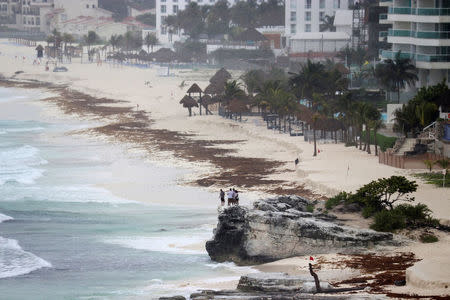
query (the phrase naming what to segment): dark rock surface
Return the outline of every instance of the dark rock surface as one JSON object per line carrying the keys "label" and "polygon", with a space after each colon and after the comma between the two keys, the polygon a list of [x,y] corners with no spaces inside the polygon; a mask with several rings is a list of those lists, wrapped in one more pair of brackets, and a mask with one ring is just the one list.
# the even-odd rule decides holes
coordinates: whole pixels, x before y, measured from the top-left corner
{"label": "dark rock surface", "polygon": [[233,206],[225,209],[219,214],[217,227],[214,231],[214,239],[206,242],[206,249],[212,260],[220,262],[231,261],[241,265],[258,264],[295,256],[343,252],[349,253],[381,243],[386,243],[392,240],[392,233],[381,233],[370,230],[356,229],[334,223],[335,217],[327,214],[306,212],[307,206],[313,204],[306,199],[296,196],[284,197],[256,201],[251,209],[240,206]]}

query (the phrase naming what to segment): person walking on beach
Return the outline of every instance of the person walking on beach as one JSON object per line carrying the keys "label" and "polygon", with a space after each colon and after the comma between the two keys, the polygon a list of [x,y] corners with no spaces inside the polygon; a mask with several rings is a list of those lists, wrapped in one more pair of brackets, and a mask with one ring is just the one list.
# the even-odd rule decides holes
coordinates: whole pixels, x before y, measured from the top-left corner
{"label": "person walking on beach", "polygon": [[221,189],[220,188],[220,193],[219,197],[221,202],[221,206],[224,206],[225,204],[225,192]]}
{"label": "person walking on beach", "polygon": [[230,187],[230,189],[227,193],[228,206],[230,206],[233,202],[234,197],[234,193],[232,189]]}

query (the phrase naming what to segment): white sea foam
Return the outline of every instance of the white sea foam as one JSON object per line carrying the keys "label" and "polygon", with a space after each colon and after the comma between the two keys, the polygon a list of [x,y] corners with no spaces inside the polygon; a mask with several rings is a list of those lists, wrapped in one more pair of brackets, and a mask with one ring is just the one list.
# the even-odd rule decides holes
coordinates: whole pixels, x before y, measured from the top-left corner
{"label": "white sea foam", "polygon": [[15,219],[11,217],[0,213],[0,223],[7,221],[8,221]]}
{"label": "white sea foam", "polygon": [[33,184],[35,180],[43,175],[44,170],[36,167],[49,163],[39,156],[39,149],[28,145],[25,145],[20,147],[12,148],[0,152],[0,186],[8,182],[16,182],[24,184]]}
{"label": "white sea foam", "polygon": [[235,263],[231,262],[225,262],[221,263],[213,263],[207,264],[205,265],[213,269],[221,269],[235,273],[239,274],[243,274],[258,273],[259,271],[249,266],[237,266]]}
{"label": "white sea foam", "polygon": [[138,203],[135,201],[129,200],[122,198],[116,196],[106,189],[89,185],[71,185],[51,186],[33,185],[35,186],[18,187],[14,190],[6,195],[4,195],[2,200],[11,201],[19,201],[25,199],[35,201],[63,202],[70,203],[110,203],[115,204]]}
{"label": "white sea foam", "polygon": [[16,240],[12,239],[7,239],[0,236],[0,278],[14,277],[30,273],[41,268],[48,268],[52,266],[49,262],[29,252],[25,251],[21,248]]}
{"label": "white sea foam", "polygon": [[41,131],[45,129],[46,128],[40,127],[32,127],[28,128],[2,128],[0,132],[8,133],[11,132],[17,133],[24,132],[28,132]]}
{"label": "white sea foam", "polygon": [[159,236],[155,237],[123,237],[105,240],[104,242],[134,249],[161,252],[183,254],[205,254],[206,250],[189,249],[189,245],[195,245],[205,240],[203,236],[164,236],[162,237]]}

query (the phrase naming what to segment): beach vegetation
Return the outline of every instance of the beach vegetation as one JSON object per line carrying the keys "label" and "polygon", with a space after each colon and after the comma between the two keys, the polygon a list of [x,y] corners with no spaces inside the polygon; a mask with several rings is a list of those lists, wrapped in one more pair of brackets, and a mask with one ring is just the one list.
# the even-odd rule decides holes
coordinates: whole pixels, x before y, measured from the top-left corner
{"label": "beach vegetation", "polygon": [[431,172],[433,167],[436,163],[436,161],[429,159],[424,160],[423,162],[425,165],[429,170],[429,172]]}
{"label": "beach vegetation", "polygon": [[374,216],[373,223],[371,224],[371,228],[377,231],[392,232],[403,229],[413,229],[439,226],[439,221],[431,217],[431,210],[426,205],[422,204],[413,205],[409,204],[401,204],[390,210],[384,210],[377,212]]}
{"label": "beach vegetation", "polygon": [[394,116],[395,122],[393,127],[394,131],[403,133],[405,136],[409,134],[416,137],[424,128],[436,120],[439,116],[439,106],[444,105],[450,96],[450,91],[444,79],[442,82],[434,86],[427,87],[423,87],[420,89],[415,97],[394,112]]}
{"label": "beach vegetation", "polygon": [[325,206],[326,209],[329,210],[342,203],[344,203],[344,204],[349,202],[349,198],[353,194],[343,191],[333,197],[330,198],[326,201]]}
{"label": "beach vegetation", "polygon": [[449,175],[445,176],[445,182],[442,181],[444,181],[444,177],[442,173],[440,172],[429,172],[427,173],[422,173],[414,174],[415,177],[420,178],[426,182],[428,184],[432,184],[436,186],[437,187],[446,187],[450,186],[450,177]]}
{"label": "beach vegetation", "polygon": [[[378,121],[372,121],[372,129],[370,133],[370,143],[374,145],[375,147],[375,152],[378,147],[383,152],[387,150],[388,148],[392,148],[394,145],[397,139],[396,137],[389,137],[381,134],[377,132],[379,128],[382,128],[382,124],[381,120],[376,120]],[[365,140],[367,136],[367,131],[364,130],[361,135],[363,140]],[[377,153],[374,154],[377,155]]]}
{"label": "beach vegetation", "polygon": [[312,213],[313,213],[315,208],[314,204],[308,204],[306,207],[306,211]]}
{"label": "beach vegetation", "polygon": [[427,233],[423,233],[425,234],[420,235],[420,241],[423,243],[434,243],[439,241],[438,237],[433,234]]}

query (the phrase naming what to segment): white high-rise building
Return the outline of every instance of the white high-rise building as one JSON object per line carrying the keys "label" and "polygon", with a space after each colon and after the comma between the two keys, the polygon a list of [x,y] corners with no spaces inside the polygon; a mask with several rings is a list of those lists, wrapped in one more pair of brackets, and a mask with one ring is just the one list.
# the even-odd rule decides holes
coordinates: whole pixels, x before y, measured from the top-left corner
{"label": "white high-rise building", "polygon": [[[334,53],[351,44],[352,24],[353,17],[352,11],[348,10],[349,6],[354,1],[350,0],[286,0],[285,11],[285,34],[288,40],[289,52],[291,57],[297,57],[301,60],[313,56],[314,58],[323,59],[334,56]],[[321,32],[321,26],[324,22],[326,16],[336,16],[334,24],[336,28],[336,32],[332,32],[325,30]]]}
{"label": "white high-rise building", "polygon": [[322,24],[325,16],[334,16],[336,11],[340,9],[348,9],[350,0],[286,0],[285,9],[285,33],[287,37],[292,36],[302,32],[320,32],[320,24]]}
{"label": "white high-rise building", "polygon": [[418,70],[418,75],[419,79],[416,85],[418,87],[429,86],[437,84],[446,78],[449,86],[450,70],[450,0],[380,0],[380,5],[389,6],[388,11],[387,18],[382,17],[393,25],[389,31],[387,41],[392,44],[392,49],[382,51],[382,58],[394,58],[397,52],[401,50],[401,56],[412,59]]}

